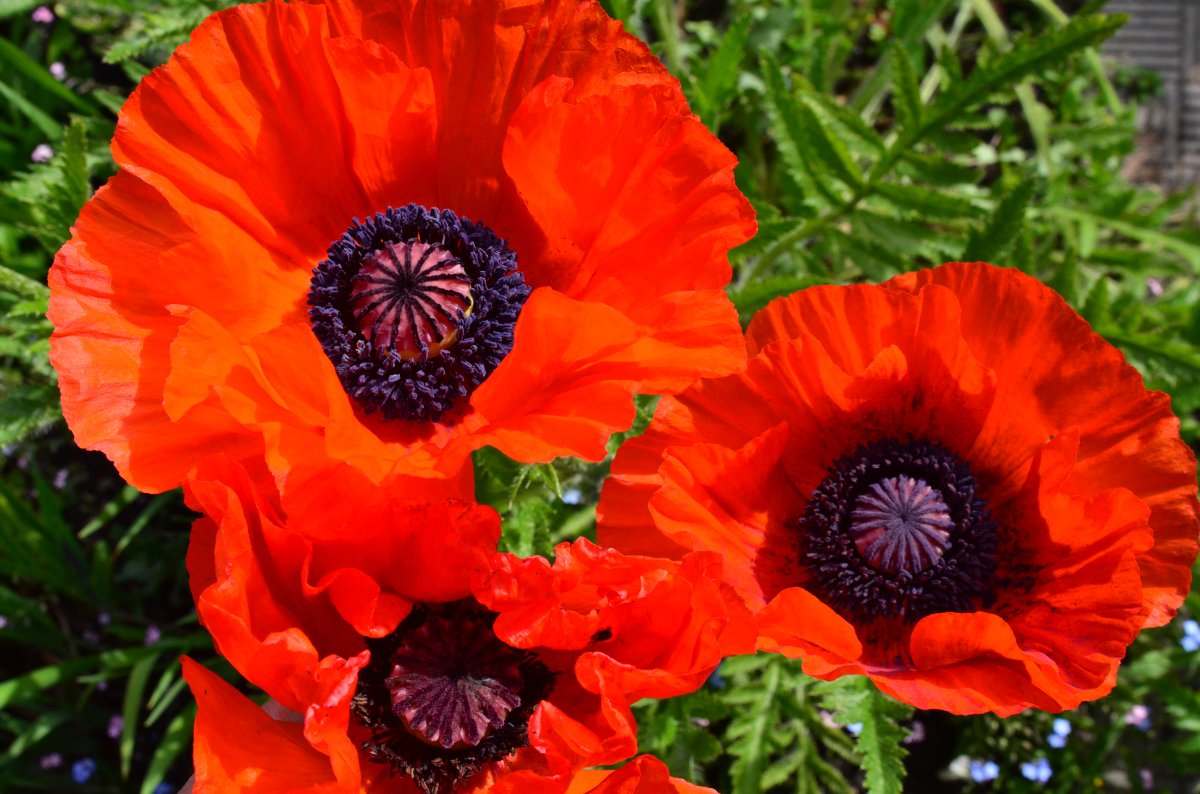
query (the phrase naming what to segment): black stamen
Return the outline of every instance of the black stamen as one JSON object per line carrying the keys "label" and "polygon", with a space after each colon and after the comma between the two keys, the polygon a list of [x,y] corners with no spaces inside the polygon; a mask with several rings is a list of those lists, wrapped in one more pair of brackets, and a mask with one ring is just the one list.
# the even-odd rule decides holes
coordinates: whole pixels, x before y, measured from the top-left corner
{"label": "black stamen", "polygon": [[315,268],[308,299],[312,325],[344,388],[368,413],[379,412],[384,419],[402,419],[416,422],[450,420],[454,412],[512,349],[515,322],[530,291],[517,268],[516,255],[488,227],[457,217],[454,213],[410,204],[356,222],[329,248],[328,257]]}
{"label": "black stamen", "polygon": [[911,623],[933,612],[967,612],[991,602],[996,560],[997,529],[980,497],[970,468],[948,449],[932,443],[887,440],[863,447],[838,461],[813,495],[797,525],[803,557],[811,577],[810,588],[838,612],[855,621],[898,618]]}

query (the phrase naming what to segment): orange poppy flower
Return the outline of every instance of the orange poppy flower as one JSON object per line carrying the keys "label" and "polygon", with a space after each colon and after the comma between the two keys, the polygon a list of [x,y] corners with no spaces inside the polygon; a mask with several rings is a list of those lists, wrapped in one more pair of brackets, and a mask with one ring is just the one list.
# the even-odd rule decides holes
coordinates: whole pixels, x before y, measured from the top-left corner
{"label": "orange poppy flower", "polygon": [[176,487],[199,458],[215,449],[247,462],[265,459],[252,474],[295,493],[335,475],[377,484],[398,476],[451,476],[471,450],[488,444],[521,461],[543,461],[565,454],[600,460],[609,435],[633,421],[632,392],[672,392],[705,375],[724,374],[744,365],[744,345],[723,288],[730,274],[726,251],[754,234],[753,211],[733,182],[734,157],[689,113],[678,85],[647,48],[591,2],[329,0],[326,5],[272,2],[231,8],[207,19],[165,65],[146,76],[121,112],[111,150],[121,171],[86,205],[51,271],[52,361],[59,373],[65,414],[81,446],[105,451],[129,482],[149,492]]}
{"label": "orange poppy flower", "polygon": [[[199,614],[221,652],[245,677],[303,718],[303,726],[271,727],[272,739],[257,721],[202,716],[213,690],[202,691],[195,757],[198,782],[223,792],[264,788],[340,792],[376,791],[444,794],[472,791],[561,794],[580,768],[623,761],[637,751],[631,702],[643,697],[668,697],[697,689],[725,655],[753,650],[753,620],[740,599],[722,580],[716,554],[689,554],[682,562],[625,556],[581,540],[558,547],[555,563],[494,553],[499,522],[491,509],[451,501],[414,505],[389,501],[358,507],[349,520],[334,509],[298,517],[285,516],[276,498],[265,499],[239,464],[211,457],[196,468],[185,487],[191,505],[207,514],[195,523],[187,563]],[[291,759],[279,768],[259,768],[247,761],[265,752],[278,759],[285,744]],[[616,776],[597,791],[635,791],[624,784]],[[227,696],[212,702],[213,713],[235,710]]]}
{"label": "orange poppy flower", "polygon": [[884,691],[921,708],[1007,715],[1031,707],[1059,712],[1109,692],[1126,649],[1141,628],[1166,623],[1185,597],[1198,547],[1196,457],[1182,441],[1166,395],[1145,390],[1137,372],[1050,289],[1022,273],[981,264],[956,263],[895,278],[881,286],[817,287],[775,301],[755,318],[746,333],[751,358],[745,373],[709,380],[662,402],[648,432],[622,446],[600,500],[598,538],[627,552],[678,556],[697,548],[720,552],[727,576],[758,616],[758,647],[802,658],[806,672],[826,680],[850,673],[869,675]]}

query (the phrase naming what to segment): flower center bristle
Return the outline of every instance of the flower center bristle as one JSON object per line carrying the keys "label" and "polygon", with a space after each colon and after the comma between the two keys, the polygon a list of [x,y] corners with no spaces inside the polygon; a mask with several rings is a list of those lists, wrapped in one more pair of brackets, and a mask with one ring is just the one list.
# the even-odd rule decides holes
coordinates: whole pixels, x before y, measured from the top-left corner
{"label": "flower center bristle", "polygon": [[860,496],[852,513],[849,532],[859,552],[871,567],[890,574],[905,572],[916,574],[936,563],[950,546],[950,535],[954,525],[947,506],[938,492],[922,480],[900,475],[872,483],[867,493]]}
{"label": "flower center bristle", "polygon": [[796,525],[803,560],[810,578],[806,586],[846,617],[860,622],[883,618],[914,622],[934,612],[967,612],[987,604],[991,600],[996,561],[997,531],[968,466],[948,449],[928,442],[887,440],[864,446],[836,462],[812,496]]}
{"label": "flower center bristle", "polygon": [[410,615],[388,637],[366,640],[372,657],[360,674],[352,708],[358,722],[370,730],[371,738],[361,745],[367,758],[411,779],[423,794],[449,794],[471,786],[470,781],[484,766],[501,761],[528,744],[528,723],[538,705],[551,694],[556,675],[533,653],[507,645],[496,637],[493,627],[496,616],[471,598],[449,603],[416,605]]}
{"label": "flower center bristle", "polygon": [[402,357],[413,358],[424,354],[435,355],[454,341],[457,334],[457,323],[471,308],[470,279],[461,262],[443,246],[416,241],[385,242],[382,248],[364,256],[360,271],[351,279],[350,302],[359,329],[375,348],[393,350]]}

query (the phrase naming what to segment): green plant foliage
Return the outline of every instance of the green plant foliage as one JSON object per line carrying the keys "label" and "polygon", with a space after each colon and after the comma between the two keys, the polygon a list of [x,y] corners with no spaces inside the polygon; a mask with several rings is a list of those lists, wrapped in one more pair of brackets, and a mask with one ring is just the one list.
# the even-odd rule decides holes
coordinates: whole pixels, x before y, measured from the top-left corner
{"label": "green plant foliage", "polygon": [[903,760],[907,753],[901,743],[908,733],[899,723],[912,717],[913,709],[883,694],[866,678],[850,677],[827,683],[823,682],[817,689],[817,696],[822,705],[836,713],[838,722],[844,726],[855,726],[856,748],[861,756],[867,791],[873,794],[897,794],[901,791],[904,774]]}

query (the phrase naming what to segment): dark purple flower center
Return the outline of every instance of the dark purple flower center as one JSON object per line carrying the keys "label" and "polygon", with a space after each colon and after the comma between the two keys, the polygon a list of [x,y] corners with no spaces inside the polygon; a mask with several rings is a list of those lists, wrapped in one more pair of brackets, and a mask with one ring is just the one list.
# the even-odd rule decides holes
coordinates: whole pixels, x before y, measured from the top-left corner
{"label": "dark purple flower center", "polygon": [[391,654],[392,673],[384,682],[390,693],[393,713],[402,720],[412,734],[443,748],[475,746],[492,730],[502,726],[510,712],[521,704],[520,693],[523,683],[519,667],[524,657],[517,651],[480,631],[465,636],[454,633],[454,628],[440,625],[441,621],[430,621],[406,634],[402,644]]}
{"label": "dark purple flower center", "polygon": [[950,546],[950,538],[954,525],[947,506],[938,492],[922,480],[914,479],[906,475],[883,479],[870,485],[868,491],[859,497],[850,518],[849,533],[860,555],[874,569],[890,574],[905,572],[915,574],[934,565]]}
{"label": "dark purple flower center", "polygon": [[503,760],[528,743],[528,722],[537,706],[553,689],[555,675],[532,653],[505,644],[496,637],[492,627],[496,616],[471,599],[444,604],[418,605],[389,637],[366,640],[372,658],[361,674],[352,707],[359,722],[371,730],[371,739],[361,746],[370,760],[389,765],[394,773],[408,776],[424,794],[451,794],[487,764]]}
{"label": "dark purple flower center", "polygon": [[362,223],[356,219],[313,271],[308,300],[313,329],[347,393],[368,413],[378,412],[384,420],[451,421],[474,389],[488,377],[511,350],[516,320],[530,292],[519,272],[515,253],[486,226],[456,216],[453,212],[410,205],[374,215]]}
{"label": "dark purple flower center", "polygon": [[997,532],[968,465],[947,449],[932,443],[888,440],[865,446],[836,462],[812,496],[797,526],[802,557],[811,578],[807,586],[842,615],[857,621],[898,618],[911,623],[933,612],[970,612],[992,600]]}

